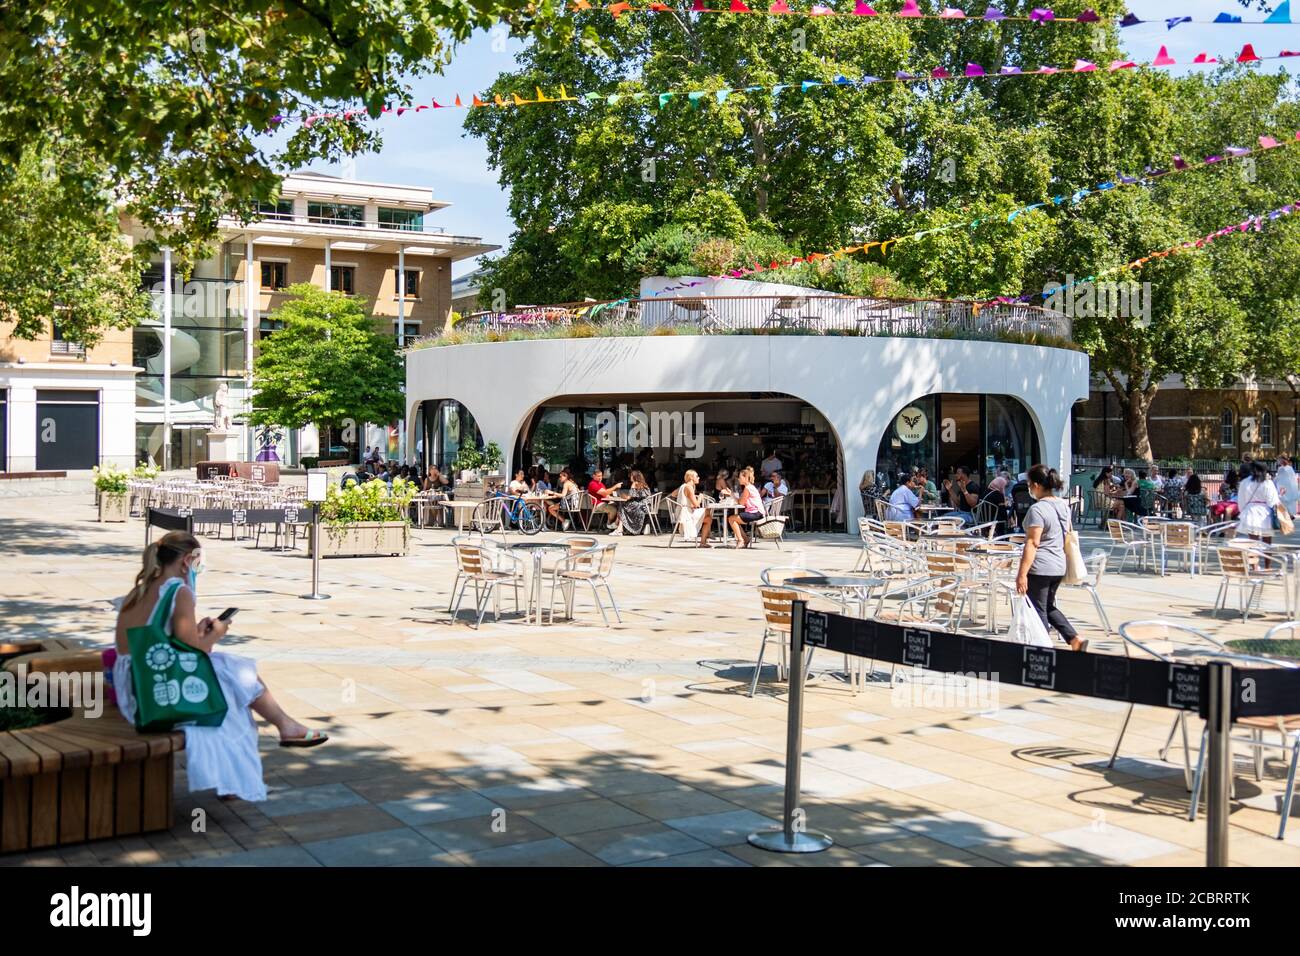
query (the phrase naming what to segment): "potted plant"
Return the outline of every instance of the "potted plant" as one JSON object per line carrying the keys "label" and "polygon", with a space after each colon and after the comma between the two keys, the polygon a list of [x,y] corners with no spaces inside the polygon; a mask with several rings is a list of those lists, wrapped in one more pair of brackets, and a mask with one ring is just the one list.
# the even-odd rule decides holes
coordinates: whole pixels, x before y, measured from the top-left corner
{"label": "potted plant", "polygon": [[484,464],[484,455],[477,448],[467,445],[460,448],[453,463],[453,469],[458,474],[460,483],[476,482],[479,480],[479,470]]}
{"label": "potted plant", "polygon": [[409,507],[418,487],[412,482],[399,478],[392,481],[391,490],[386,482],[375,478],[362,484],[350,480],[345,487],[330,486],[320,512],[323,530],[320,541],[321,557],[406,555],[409,543]]}
{"label": "potted plant", "polygon": [[105,468],[95,466],[92,470],[94,485],[97,497],[100,522],[126,522],[129,516],[128,474],[113,464]]}
{"label": "potted plant", "polygon": [[501,468],[504,457],[500,447],[494,440],[487,443],[482,453],[482,462],[489,475],[502,478]]}

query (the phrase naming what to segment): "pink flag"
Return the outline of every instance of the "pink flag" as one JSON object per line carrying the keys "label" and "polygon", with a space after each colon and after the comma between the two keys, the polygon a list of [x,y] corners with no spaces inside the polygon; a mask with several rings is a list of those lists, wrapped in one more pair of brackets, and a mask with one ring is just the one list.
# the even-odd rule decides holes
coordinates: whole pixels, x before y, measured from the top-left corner
{"label": "pink flag", "polygon": [[1237,59],[1237,63],[1255,62],[1261,59],[1255,52],[1253,48],[1253,44],[1247,43],[1243,48]]}
{"label": "pink flag", "polygon": [[1080,59],[1076,59],[1073,69],[1073,72],[1083,72],[1094,71],[1097,69],[1096,65],[1087,61]]}
{"label": "pink flag", "polygon": [[693,12],[701,12],[705,9],[705,5],[704,0],[693,0],[692,9]]}
{"label": "pink flag", "polygon": [[1194,64],[1210,64],[1218,62],[1217,58],[1212,58],[1206,53],[1202,52],[1195,57],[1193,61]]}
{"label": "pink flag", "polygon": [[1060,72],[1059,68],[1047,66],[1042,66],[1036,71],[1036,73],[1048,75],[1054,74]]}
{"label": "pink flag", "polygon": [[899,17],[921,17],[922,15],[918,5],[917,0],[905,0],[903,8],[895,15]]}
{"label": "pink flag", "polygon": [[1127,61],[1115,60],[1110,63],[1108,70],[1112,72],[1119,70],[1135,68],[1137,67],[1137,63],[1133,61]]}
{"label": "pink flag", "polygon": [[1156,56],[1152,62],[1152,66],[1163,66],[1174,65],[1176,61],[1168,55],[1167,47],[1161,46]]}
{"label": "pink flag", "polygon": [[1300,56],[1300,51],[1281,50],[1278,57],[1289,57]]}
{"label": "pink flag", "polygon": [[787,14],[791,12],[790,8],[784,0],[774,0],[774,1],[769,8],[769,13],[774,14]]}
{"label": "pink flag", "polygon": [[1278,141],[1272,137],[1264,135],[1261,135],[1258,139],[1260,147],[1264,149],[1268,149],[1273,148],[1279,145]]}
{"label": "pink flag", "polygon": [[937,68],[931,71],[932,78],[939,79],[947,79],[951,77],[951,74],[945,68]]}
{"label": "pink flag", "polygon": [[940,16],[941,18],[952,19],[964,19],[966,15],[962,10],[955,8],[947,7],[942,10]]}
{"label": "pink flag", "polygon": [[825,5],[815,4],[810,11],[810,16],[820,16],[833,15],[835,11]]}
{"label": "pink flag", "polygon": [[862,0],[857,0],[853,13],[856,16],[861,16],[868,17],[877,15],[876,11],[867,3]]}
{"label": "pink flag", "polygon": [[436,102],[436,99],[431,100],[432,106],[434,109],[446,108]]}

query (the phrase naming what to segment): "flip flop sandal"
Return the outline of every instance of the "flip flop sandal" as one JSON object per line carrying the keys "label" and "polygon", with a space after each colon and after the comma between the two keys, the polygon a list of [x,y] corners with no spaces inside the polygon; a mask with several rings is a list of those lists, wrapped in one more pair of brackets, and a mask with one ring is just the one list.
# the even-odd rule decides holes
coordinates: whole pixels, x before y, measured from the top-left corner
{"label": "flip flop sandal", "polygon": [[285,747],[308,748],[317,746],[328,741],[329,737],[319,731],[313,730],[309,730],[305,736],[296,738],[282,739],[279,744],[280,747]]}

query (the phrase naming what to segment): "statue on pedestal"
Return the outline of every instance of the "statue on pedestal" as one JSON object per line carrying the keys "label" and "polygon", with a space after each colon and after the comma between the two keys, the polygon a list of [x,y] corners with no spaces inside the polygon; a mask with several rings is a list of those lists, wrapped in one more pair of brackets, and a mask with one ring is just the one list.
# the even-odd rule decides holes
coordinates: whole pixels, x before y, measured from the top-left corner
{"label": "statue on pedestal", "polygon": [[231,421],[229,409],[229,389],[226,382],[221,382],[214,395],[214,417],[213,430],[220,432],[230,431]]}

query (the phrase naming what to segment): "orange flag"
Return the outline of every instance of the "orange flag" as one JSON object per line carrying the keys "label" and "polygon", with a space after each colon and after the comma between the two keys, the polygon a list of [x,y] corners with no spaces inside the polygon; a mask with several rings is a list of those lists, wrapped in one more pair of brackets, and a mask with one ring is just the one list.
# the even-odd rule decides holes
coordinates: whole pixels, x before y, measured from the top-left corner
{"label": "orange flag", "polygon": [[608,9],[611,14],[616,18],[631,8],[631,3],[619,1],[610,5]]}
{"label": "orange flag", "polygon": [[463,107],[462,101],[458,93],[455,97],[454,104],[455,107]]}
{"label": "orange flag", "polygon": [[500,95],[496,94],[494,97],[495,104],[499,107],[504,107],[508,105]]}
{"label": "orange flag", "polygon": [[488,105],[488,104],[482,101],[477,94],[473,95],[472,107],[484,107]]}

